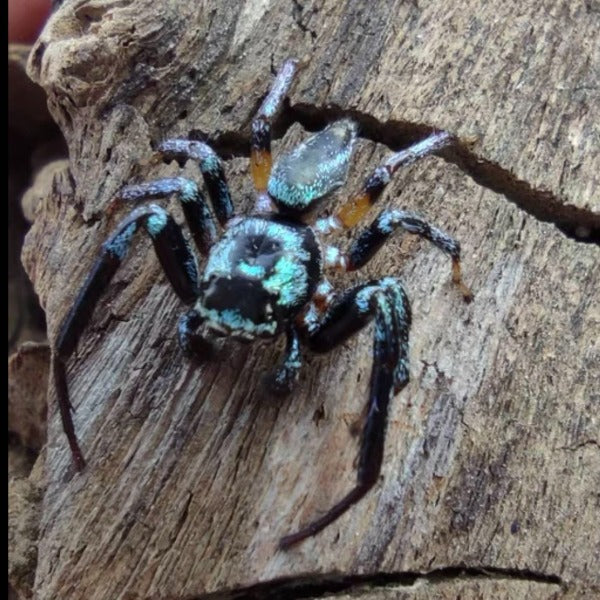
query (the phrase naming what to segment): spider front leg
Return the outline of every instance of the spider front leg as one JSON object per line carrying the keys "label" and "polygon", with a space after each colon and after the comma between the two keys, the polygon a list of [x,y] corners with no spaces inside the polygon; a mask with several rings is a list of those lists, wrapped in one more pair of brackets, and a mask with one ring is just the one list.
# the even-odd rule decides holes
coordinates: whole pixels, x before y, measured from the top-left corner
{"label": "spider front leg", "polygon": [[[364,265],[377,251],[395,230],[399,227],[425,238],[452,257],[452,280],[459,288],[466,302],[470,302],[473,296],[468,287],[462,282],[460,262],[460,246],[458,242],[417,215],[399,210],[386,210],[363,232],[353,245],[348,256],[341,253],[331,246],[329,250],[329,264],[344,270],[354,270]],[[395,173],[400,167],[409,165],[424,157],[438,152],[456,143],[456,138],[446,131],[439,131],[399,152],[393,154],[367,178],[361,191],[342,206],[335,215],[318,219],[314,228],[323,235],[355,226],[367,213],[371,207],[379,198]]]}
{"label": "spider front leg", "polygon": [[211,357],[214,351],[214,347],[212,343],[197,333],[196,332],[204,320],[196,309],[191,309],[181,316],[178,323],[178,339],[179,345],[186,357],[202,361],[203,360]]}
{"label": "spider front leg", "polygon": [[285,352],[281,364],[271,373],[266,376],[265,383],[274,394],[283,396],[290,393],[298,378],[299,371],[302,364],[302,359],[300,349],[300,342],[296,326],[290,325],[286,332],[287,339]]}
{"label": "spider front leg", "polygon": [[251,171],[256,190],[261,195],[265,194],[272,166],[271,147],[271,123],[281,108],[294,77],[297,65],[297,61],[293,59],[287,59],[283,64],[278,73],[268,94],[262,103],[252,123],[251,162]]}
{"label": "spider front leg", "polygon": [[370,379],[366,421],[363,430],[358,463],[357,484],[352,490],[322,516],[298,531],[281,539],[280,548],[286,549],[319,532],[338,518],[365,495],[377,481],[381,468],[387,422],[388,406],[393,395],[401,390],[409,380],[408,361],[408,339],[411,317],[409,301],[398,279],[388,277],[361,285],[352,289],[330,307],[320,325],[305,331],[309,347],[316,352],[326,352],[343,342],[362,328],[374,317],[375,321],[375,331],[373,347],[373,365]]}
{"label": "spider front leg", "polygon": [[393,154],[367,178],[361,191],[344,204],[334,216],[319,219],[316,224],[317,230],[325,234],[341,229],[345,229],[355,226],[366,214],[373,204],[377,201],[395,173],[400,167],[409,165],[429,155],[440,151],[456,143],[456,138],[446,131],[438,131],[403,150]]}
{"label": "spider front leg", "polygon": [[70,402],[66,376],[66,360],[73,354],[80,336],[88,323],[100,297],[125,257],[136,232],[141,227],[146,231],[152,240],[157,255],[163,269],[174,290],[184,303],[191,304],[197,299],[199,278],[195,259],[179,227],[166,210],[156,205],[146,205],[133,210],[115,229],[103,245],[99,255],[81,289],[72,307],[63,321],[59,330],[53,351],[53,373],[63,427],[69,443],[75,464],[79,471],[86,465],[77,440],[71,415],[72,406]]}

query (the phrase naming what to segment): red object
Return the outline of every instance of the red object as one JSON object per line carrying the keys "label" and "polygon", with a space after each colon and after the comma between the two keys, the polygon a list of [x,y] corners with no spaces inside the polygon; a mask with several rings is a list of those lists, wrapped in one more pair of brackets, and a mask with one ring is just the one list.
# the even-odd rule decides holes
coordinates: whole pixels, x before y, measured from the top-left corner
{"label": "red object", "polygon": [[9,0],[8,5],[8,24],[9,42],[24,43],[32,43],[37,37],[41,31],[44,25],[51,8],[51,0]]}

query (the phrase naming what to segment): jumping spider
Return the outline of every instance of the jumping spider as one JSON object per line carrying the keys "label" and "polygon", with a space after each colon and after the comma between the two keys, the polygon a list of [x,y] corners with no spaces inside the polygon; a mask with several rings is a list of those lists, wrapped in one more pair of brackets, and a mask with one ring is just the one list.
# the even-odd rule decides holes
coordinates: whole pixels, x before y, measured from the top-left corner
{"label": "jumping spider", "polygon": [[[211,336],[225,336],[244,341],[275,337],[285,331],[287,343],[282,363],[270,376],[270,386],[279,394],[291,391],[301,365],[300,342],[318,353],[329,352],[374,319],[373,363],[366,416],[358,462],[357,486],[322,516],[300,530],[279,540],[281,548],[288,548],[325,528],[365,495],[376,482],[382,463],[388,403],[408,383],[408,339],[411,316],[408,298],[398,277],[385,277],[357,285],[338,296],[323,275],[327,267],[350,272],[364,266],[398,227],[423,237],[452,257],[452,276],[467,302],[472,297],[460,276],[460,248],[458,242],[417,215],[398,209],[385,209],[354,241],[346,253],[321,241],[323,236],[355,226],[380,196],[397,168],[456,143],[448,132],[437,132],[386,159],[367,179],[362,190],[333,216],[318,218],[312,226],[302,220],[315,203],[345,182],[358,126],[349,119],[337,120],[282,156],[271,166],[271,123],[282,106],[296,71],[296,60],[285,61],[252,123],[251,173],[258,194],[252,215],[236,217],[220,159],[205,142],[175,139],[162,142],[157,150],[165,160],[198,161],[216,218],[224,231],[219,239],[213,216],[196,182],[178,176],[124,187],[118,197],[124,201],[143,201],[177,194],[196,247],[207,259],[203,273],[198,271],[196,259],[180,228],[167,211],[154,203],[133,209],[106,240],[91,271],[60,328],[54,351],[53,370],[62,422],[77,470],[83,470],[85,463],[73,428],[65,366],[101,295],[122,262],[138,228],[145,229],[153,243],[159,261],[176,294],[191,308],[178,321],[178,340],[187,356],[205,356]],[[196,333],[202,324],[204,336]]]}

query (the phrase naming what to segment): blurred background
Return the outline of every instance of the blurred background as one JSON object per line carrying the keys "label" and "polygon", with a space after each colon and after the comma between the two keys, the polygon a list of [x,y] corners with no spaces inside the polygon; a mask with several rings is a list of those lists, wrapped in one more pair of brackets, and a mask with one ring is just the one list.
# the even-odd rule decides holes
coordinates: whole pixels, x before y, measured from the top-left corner
{"label": "blurred background", "polygon": [[32,44],[41,30],[51,9],[51,0],[9,0],[8,105],[8,136],[9,158],[8,197],[9,285],[8,320],[9,356],[23,341],[42,341],[45,337],[44,315],[20,262],[20,248],[35,209],[35,200],[26,192],[44,166],[56,159],[66,158],[66,148],[59,131],[48,113],[44,91],[26,76],[26,62]]}
{"label": "blurred background", "polygon": [[8,337],[9,493],[9,600],[31,597],[37,552],[36,542],[39,517],[39,487],[35,479],[29,477],[37,458],[45,443],[46,394],[50,353],[46,340],[45,314],[20,261],[22,244],[38,205],[45,197],[41,182],[47,181],[58,165],[64,165],[67,158],[67,148],[59,130],[49,114],[44,91],[27,77],[26,68],[29,52],[52,9],[51,0],[9,0],[8,94]]}

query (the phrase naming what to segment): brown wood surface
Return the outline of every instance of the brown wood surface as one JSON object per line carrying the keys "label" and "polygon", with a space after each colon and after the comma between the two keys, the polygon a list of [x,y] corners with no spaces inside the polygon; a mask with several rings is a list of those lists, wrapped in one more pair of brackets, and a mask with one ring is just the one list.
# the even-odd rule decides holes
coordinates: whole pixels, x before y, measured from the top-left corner
{"label": "brown wood surface", "polygon": [[[478,142],[440,158],[431,158],[398,174],[381,204],[410,207],[455,235],[463,244],[465,277],[477,296],[466,306],[450,283],[448,260],[424,242],[399,236],[362,272],[339,280],[341,286],[378,274],[401,273],[412,300],[411,383],[392,403],[382,480],[364,500],[318,536],[285,553],[276,550],[276,541],[327,508],[353,485],[357,441],[351,430],[364,405],[371,362],[371,328],[326,357],[307,356],[296,392],[280,401],[265,395],[260,378],[279,357],[282,343],[258,347],[228,346],[220,361],[195,367],[183,359],[174,336],[177,317],[184,310],[163,277],[147,240],[140,240],[105,295],[68,368],[76,426],[89,465],[83,474],[75,474],[51,390],[44,504],[35,584],[39,599],[192,598],[232,589],[259,597],[302,597],[349,588],[366,598],[592,597],[600,591],[600,446],[599,247],[581,240],[599,239],[600,11],[596,0],[507,2],[315,2],[68,1],[53,14],[31,55],[29,72],[49,94],[49,105],[69,144],[71,167],[56,176],[27,239],[23,260],[46,310],[51,342],[106,234],[123,213],[105,210],[114,194],[125,183],[177,172],[177,166],[151,163],[152,146],[166,137],[207,134],[224,157],[237,208],[248,209],[253,196],[246,157],[250,121],[272,78],[271,69],[292,54],[305,61],[279,125],[275,153],[304,136],[298,121],[311,128],[344,113],[354,115],[363,131],[347,190],[354,190],[383,156],[436,126]],[[197,178],[197,169],[189,164],[183,172]]]}

